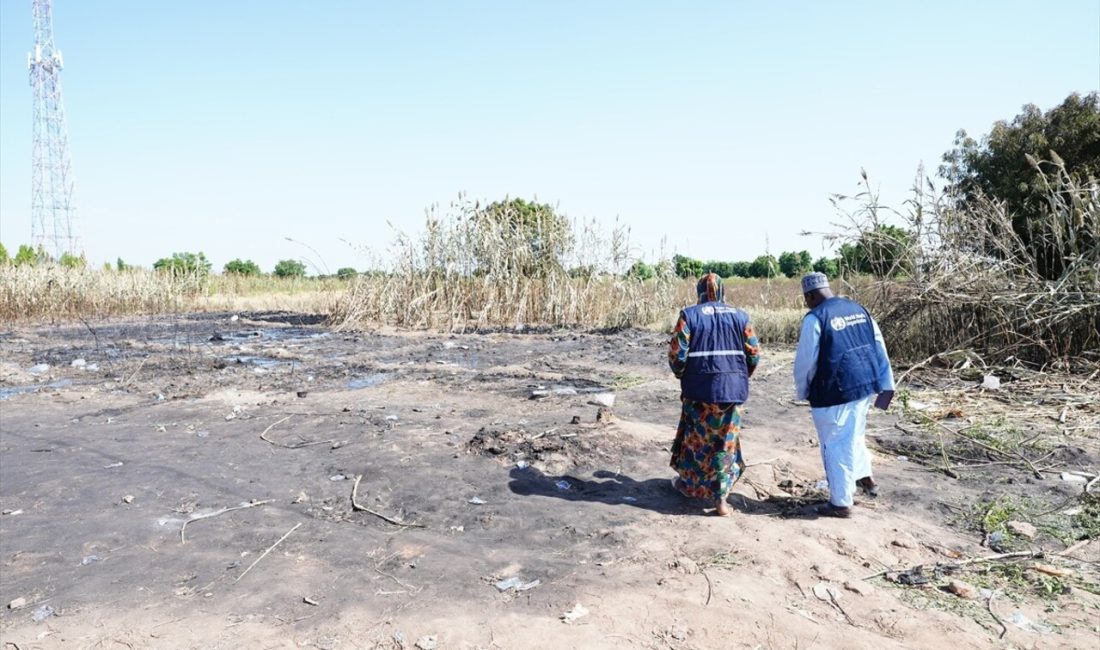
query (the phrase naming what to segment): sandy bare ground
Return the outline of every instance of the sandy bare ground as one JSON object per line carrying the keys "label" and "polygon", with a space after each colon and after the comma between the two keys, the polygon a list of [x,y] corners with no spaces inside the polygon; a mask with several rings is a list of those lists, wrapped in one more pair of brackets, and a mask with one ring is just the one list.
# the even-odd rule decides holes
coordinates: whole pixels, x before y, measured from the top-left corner
{"label": "sandy bare ground", "polygon": [[[971,570],[912,587],[889,581],[905,568],[995,555],[980,535],[956,523],[958,512],[992,495],[1016,494],[1057,504],[1083,488],[1054,474],[1040,480],[1002,464],[955,480],[884,452],[874,456],[883,495],[848,520],[792,518],[785,496],[811,496],[823,473],[808,412],[792,400],[789,350],[767,350],[748,406],[743,443],[750,469],[733,496],[734,517],[717,519],[669,490],[668,450],[678,414],[678,386],[665,367],[665,337],[650,332],[517,332],[450,335],[390,332],[330,333],[314,319],[285,314],[254,314],[235,320],[224,314],[11,330],[0,336],[0,577],[0,602],[26,601],[0,614],[0,636],[6,648],[876,648],[1097,648],[1100,598],[1086,588],[1096,584],[1100,545],[1095,539],[1058,556],[1067,546],[1042,532],[1015,549],[1048,551],[1047,557],[1012,564],[1026,574],[1039,561],[1062,573],[1056,598],[1023,587],[960,598],[940,589],[951,577],[982,583]],[[1062,453],[1068,469],[1097,470],[1095,440],[1074,440]],[[894,414],[875,414],[871,434],[893,431]],[[508,577],[524,589],[497,588]],[[614,408],[599,412],[611,393]]]}

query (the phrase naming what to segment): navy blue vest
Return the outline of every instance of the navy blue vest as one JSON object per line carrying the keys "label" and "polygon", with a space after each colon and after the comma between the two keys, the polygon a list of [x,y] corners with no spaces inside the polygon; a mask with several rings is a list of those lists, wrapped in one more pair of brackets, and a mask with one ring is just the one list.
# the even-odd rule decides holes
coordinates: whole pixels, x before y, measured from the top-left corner
{"label": "navy blue vest", "polygon": [[810,315],[821,322],[821,334],[817,366],[809,391],[809,401],[812,407],[828,407],[858,400],[882,391],[879,381],[879,359],[871,317],[860,304],[844,298],[834,297],[826,300],[811,311]]}
{"label": "navy blue vest", "polygon": [[686,307],[684,312],[690,336],[687,364],[681,379],[682,398],[709,403],[744,403],[748,396],[748,375],[744,347],[744,331],[749,318],[747,313],[720,302],[709,302]]}

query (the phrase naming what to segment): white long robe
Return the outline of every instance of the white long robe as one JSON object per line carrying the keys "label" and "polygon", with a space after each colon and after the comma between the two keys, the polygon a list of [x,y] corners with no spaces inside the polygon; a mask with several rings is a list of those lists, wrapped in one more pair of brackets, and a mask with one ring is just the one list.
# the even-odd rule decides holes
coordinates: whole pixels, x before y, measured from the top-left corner
{"label": "white long robe", "polygon": [[[871,396],[835,406],[812,408],[811,413],[817,431],[832,504],[839,507],[852,507],[858,479],[872,476],[871,459],[865,443],[865,431],[867,415],[876,396]],[[794,364],[794,376],[797,398],[807,400],[811,383],[817,368],[821,331],[820,320],[808,314],[803,321]],[[877,324],[872,320],[879,359],[879,382],[884,390],[894,390],[894,380],[884,340]]]}

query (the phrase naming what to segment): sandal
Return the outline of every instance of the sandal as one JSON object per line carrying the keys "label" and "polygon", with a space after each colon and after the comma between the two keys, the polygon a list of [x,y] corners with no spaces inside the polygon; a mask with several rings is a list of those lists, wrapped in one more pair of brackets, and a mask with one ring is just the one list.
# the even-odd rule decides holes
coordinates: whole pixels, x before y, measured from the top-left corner
{"label": "sandal", "polygon": [[830,503],[814,505],[809,511],[812,514],[823,517],[846,518],[851,517],[851,508],[836,506]]}
{"label": "sandal", "polygon": [[878,485],[871,477],[865,477],[860,479],[856,483],[857,487],[867,496],[871,498],[877,498],[879,494]]}

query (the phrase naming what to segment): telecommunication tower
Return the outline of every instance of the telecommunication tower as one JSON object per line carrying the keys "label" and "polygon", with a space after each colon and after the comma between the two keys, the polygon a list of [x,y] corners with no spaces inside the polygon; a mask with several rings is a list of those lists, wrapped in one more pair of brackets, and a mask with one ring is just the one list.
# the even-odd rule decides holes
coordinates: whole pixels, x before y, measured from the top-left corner
{"label": "telecommunication tower", "polygon": [[80,256],[83,252],[76,228],[76,210],[73,200],[73,181],[60,75],[63,64],[62,53],[54,47],[52,20],[52,0],[32,0],[34,48],[28,55],[29,76],[33,94],[32,185],[31,208],[33,245],[58,258],[65,253]]}

